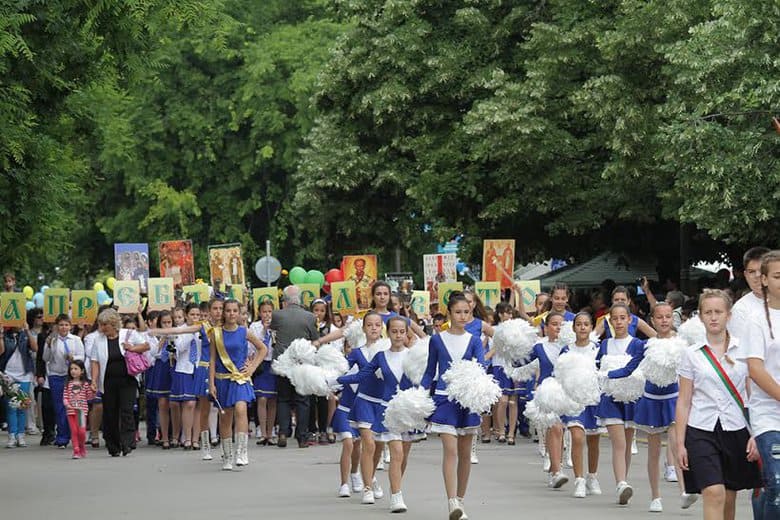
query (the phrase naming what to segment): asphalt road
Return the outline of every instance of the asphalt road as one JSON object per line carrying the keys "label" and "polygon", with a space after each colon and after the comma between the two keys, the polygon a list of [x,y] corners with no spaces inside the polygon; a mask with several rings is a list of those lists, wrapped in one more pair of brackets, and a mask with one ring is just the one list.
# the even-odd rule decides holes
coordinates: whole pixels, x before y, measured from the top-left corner
{"label": "asphalt road", "polygon": [[[0,519],[55,518],[59,520],[73,520],[138,518],[148,520],[238,518],[291,519],[380,519],[389,517],[389,486],[385,471],[378,474],[387,494],[373,506],[360,505],[358,494],[346,499],[337,498],[339,445],[298,449],[294,442],[287,448],[257,447],[250,438],[250,465],[238,471],[223,472],[217,456],[213,462],[202,462],[198,453],[142,446],[128,457],[110,458],[104,449],[92,450],[85,460],[71,460],[69,451],[34,445],[23,449],[0,449]],[[629,507],[615,505],[608,440],[602,437],[600,479],[605,495],[578,499],[571,497],[573,476],[570,469],[565,470],[572,480],[560,490],[548,490],[535,444],[521,438],[514,447],[494,443],[478,446],[479,464],[473,466],[465,507],[471,519],[533,518],[537,520],[575,518],[579,520],[702,518],[700,501],[688,510],[680,510],[677,484],[662,482],[665,512],[657,514],[647,512],[650,496],[646,473],[646,446],[640,443],[640,454],[634,458],[629,480],[636,490]],[[403,491],[409,511],[399,518],[430,519],[447,518],[440,464],[441,446],[436,436],[413,447]],[[737,519],[750,519],[749,496],[744,492],[739,495]],[[37,443],[38,437],[28,437],[29,441]]]}

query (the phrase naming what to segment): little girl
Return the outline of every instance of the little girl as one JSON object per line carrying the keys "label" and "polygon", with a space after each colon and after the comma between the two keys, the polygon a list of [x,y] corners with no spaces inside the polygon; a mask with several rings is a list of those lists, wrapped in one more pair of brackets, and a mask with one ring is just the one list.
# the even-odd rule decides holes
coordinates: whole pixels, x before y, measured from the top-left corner
{"label": "little girl", "polygon": [[88,411],[88,401],[94,398],[94,392],[87,379],[85,366],[82,360],[77,359],[70,362],[68,372],[68,377],[63,394],[63,403],[65,407],[71,435],[71,441],[73,448],[73,459],[80,459],[86,456],[86,419]]}
{"label": "little girl", "polygon": [[[572,456],[575,479],[573,497],[578,498],[583,498],[588,495],[601,495],[602,493],[596,474],[597,474],[600,450],[599,445],[600,435],[604,429],[598,426],[596,415],[597,405],[587,406],[578,416],[564,416],[562,420],[570,432],[572,440]],[[592,318],[588,312],[579,312],[574,319],[574,328],[576,335],[575,344],[564,346],[562,354],[569,351],[588,356],[592,356],[595,364],[595,357],[599,346],[590,339],[590,334],[593,329]],[[588,475],[584,476],[584,449],[586,442],[588,450]]]}

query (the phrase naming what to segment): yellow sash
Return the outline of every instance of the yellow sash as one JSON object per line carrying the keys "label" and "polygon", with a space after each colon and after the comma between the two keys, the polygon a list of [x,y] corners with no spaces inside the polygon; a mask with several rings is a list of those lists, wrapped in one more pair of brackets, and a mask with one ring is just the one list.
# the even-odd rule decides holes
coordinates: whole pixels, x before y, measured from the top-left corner
{"label": "yellow sash", "polygon": [[251,378],[241,373],[234,364],[228,354],[225,348],[222,333],[223,332],[221,327],[212,327],[209,331],[210,335],[213,335],[213,343],[215,346],[216,351],[225,367],[230,372],[226,374],[218,373],[214,376],[218,379],[228,379],[237,383],[242,384],[250,382]]}

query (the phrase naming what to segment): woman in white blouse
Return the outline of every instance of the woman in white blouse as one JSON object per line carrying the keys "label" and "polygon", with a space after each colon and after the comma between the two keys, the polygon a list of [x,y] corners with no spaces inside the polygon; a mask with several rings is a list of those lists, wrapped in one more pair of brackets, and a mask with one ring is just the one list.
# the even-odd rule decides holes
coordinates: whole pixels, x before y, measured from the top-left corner
{"label": "woman in white blouse", "polygon": [[706,344],[693,345],[684,352],[679,369],[679,394],[676,411],[676,424],[688,426],[678,432],[678,459],[683,470],[686,492],[690,494],[702,493],[705,520],[733,520],[735,515],[736,494],[738,490],[761,487],[761,477],[756,462],[758,455],[754,440],[750,437],[744,406],[747,390],[748,369],[745,363],[736,359],[737,344],[725,328],[730,316],[731,300],[722,290],[704,290],[699,300],[699,315],[706,328]]}

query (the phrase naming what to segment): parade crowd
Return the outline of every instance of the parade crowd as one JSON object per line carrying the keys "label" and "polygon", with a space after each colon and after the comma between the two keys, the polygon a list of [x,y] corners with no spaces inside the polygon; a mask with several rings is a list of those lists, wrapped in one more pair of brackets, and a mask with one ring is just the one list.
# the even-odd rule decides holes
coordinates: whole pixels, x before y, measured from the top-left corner
{"label": "parade crowd", "polygon": [[[0,366],[6,391],[2,420],[8,450],[25,448],[34,436],[39,445],[71,450],[72,459],[92,458],[101,447],[112,457],[128,456],[141,445],[187,450],[206,461],[218,459],[224,471],[249,465],[249,445],[308,448],[321,444],[341,443],[339,474],[334,476],[334,495],[346,498],[358,493],[361,504],[373,505],[385,495],[375,470],[388,469],[390,512],[404,513],[403,478],[415,442],[440,438],[448,519],[466,519],[466,497],[471,464],[477,464],[480,443],[538,442],[548,488],[569,487],[577,500],[606,493],[605,476],[599,476],[599,438],[609,438],[615,503],[627,507],[634,493],[628,478],[638,430],[647,441],[648,473],[652,498],[648,512],[663,512],[660,479],[679,483],[679,496],[672,507],[687,509],[701,499],[704,519],[734,519],[738,490],[750,490],[755,519],[780,520],[780,343],[780,252],[756,246],[744,254],[744,272],[738,276],[714,279],[689,296],[668,281],[663,287],[641,281],[641,291],[606,280],[597,291],[575,294],[561,283],[538,295],[532,309],[523,306],[519,285],[510,289],[493,309],[485,307],[472,289],[451,293],[445,309],[433,304],[425,316],[413,313],[407,293],[395,293],[386,281],[371,284],[371,309],[352,317],[334,313],[325,294],[304,309],[298,287],[291,285],[283,290],[281,310],[267,300],[256,307],[218,296],[204,303],[185,302],[170,310],[120,314],[108,304],[101,307],[93,327],[75,327],[66,313],[45,324],[41,308],[30,308],[24,328],[6,328],[0,336]],[[647,380],[638,398],[630,402],[604,392],[576,415],[561,414],[545,424],[535,422],[531,404],[540,386],[555,376],[558,360],[572,353],[589,357],[602,385],[636,376],[654,342],[674,339],[691,319],[700,322],[702,336],[681,348],[674,380],[662,386]],[[323,382],[329,390],[323,395],[302,395],[291,378],[276,372],[274,363],[301,338],[318,349],[337,349],[349,369]],[[501,389],[491,409],[477,413],[449,396],[448,387],[455,384],[448,375],[458,360],[475,360]],[[385,423],[385,411],[397,394],[419,388],[434,403],[425,428],[399,432]],[[497,329],[516,319],[535,327],[534,346],[523,359],[510,359],[493,343]],[[416,349],[426,349],[417,378],[407,370]],[[4,274],[5,292],[17,290],[13,273]],[[621,356],[625,363],[607,370],[601,363]],[[8,389],[10,384],[30,401],[21,403]]]}

